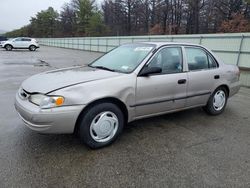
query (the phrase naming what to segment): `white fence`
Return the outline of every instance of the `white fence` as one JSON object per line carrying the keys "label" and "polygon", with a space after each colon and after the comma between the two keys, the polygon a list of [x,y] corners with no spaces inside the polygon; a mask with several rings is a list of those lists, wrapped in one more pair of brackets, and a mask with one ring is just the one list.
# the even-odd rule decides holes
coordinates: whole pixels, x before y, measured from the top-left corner
{"label": "white fence", "polygon": [[39,44],[50,46],[65,48],[85,50],[91,51],[102,52],[107,52],[120,45],[126,43],[148,41],[180,42],[200,44],[210,49],[220,57],[225,63],[238,65],[242,69],[241,80],[243,85],[250,86],[250,72],[245,70],[250,70],[250,33],[237,33],[235,34],[216,34],[194,35],[159,35],[137,36],[115,37],[89,37],[57,38],[41,38],[37,40],[41,43]]}

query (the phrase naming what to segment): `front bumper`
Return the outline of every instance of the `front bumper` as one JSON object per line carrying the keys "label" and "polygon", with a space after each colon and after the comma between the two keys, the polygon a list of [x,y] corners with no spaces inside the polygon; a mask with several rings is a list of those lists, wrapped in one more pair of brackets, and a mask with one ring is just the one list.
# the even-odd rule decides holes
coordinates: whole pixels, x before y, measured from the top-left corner
{"label": "front bumper", "polygon": [[84,105],[66,106],[56,108],[48,109],[41,109],[37,106],[31,103],[26,99],[21,99],[17,93],[15,103],[15,107],[19,115],[26,125],[31,129],[38,132],[42,133],[65,134],[70,134],[74,132],[75,125],[78,117],[80,113],[85,106]]}
{"label": "front bumper", "polygon": [[4,46],[5,42],[0,42],[0,47],[4,48]]}

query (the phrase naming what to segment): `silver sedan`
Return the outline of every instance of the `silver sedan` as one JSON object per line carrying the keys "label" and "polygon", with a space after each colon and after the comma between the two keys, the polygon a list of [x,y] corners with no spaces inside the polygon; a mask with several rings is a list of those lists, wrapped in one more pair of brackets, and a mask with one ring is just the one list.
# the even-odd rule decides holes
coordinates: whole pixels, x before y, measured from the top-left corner
{"label": "silver sedan", "polygon": [[24,81],[16,95],[15,107],[21,118],[29,128],[38,132],[45,133],[77,133],[85,144],[92,148],[99,148],[111,144],[120,134],[125,124],[135,120],[202,106],[206,112],[211,115],[217,115],[223,112],[226,106],[227,99],[237,93],[240,87],[239,82],[239,78],[240,74],[237,66],[227,65],[221,61],[209,50],[202,46],[190,44],[149,42],[143,43],[125,44],[111,51],[87,66],[74,67],[51,71],[35,75]]}

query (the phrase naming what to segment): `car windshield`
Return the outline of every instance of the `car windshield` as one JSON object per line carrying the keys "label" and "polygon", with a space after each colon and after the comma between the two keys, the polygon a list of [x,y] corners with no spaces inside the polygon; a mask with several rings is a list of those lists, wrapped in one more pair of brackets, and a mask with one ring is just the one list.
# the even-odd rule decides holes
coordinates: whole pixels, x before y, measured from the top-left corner
{"label": "car windshield", "polygon": [[94,67],[111,71],[126,73],[129,73],[135,70],[136,68],[146,57],[155,47],[155,45],[147,44],[127,44],[116,48],[110,52],[106,54],[89,65],[90,67]]}

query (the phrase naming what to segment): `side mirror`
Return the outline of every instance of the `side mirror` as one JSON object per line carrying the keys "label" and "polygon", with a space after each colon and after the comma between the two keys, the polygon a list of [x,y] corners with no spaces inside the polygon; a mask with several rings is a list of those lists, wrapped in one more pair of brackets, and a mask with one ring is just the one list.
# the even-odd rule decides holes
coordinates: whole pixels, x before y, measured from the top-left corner
{"label": "side mirror", "polygon": [[162,68],[158,67],[144,67],[139,74],[139,76],[149,76],[150,74],[154,74],[161,73],[162,72]]}

